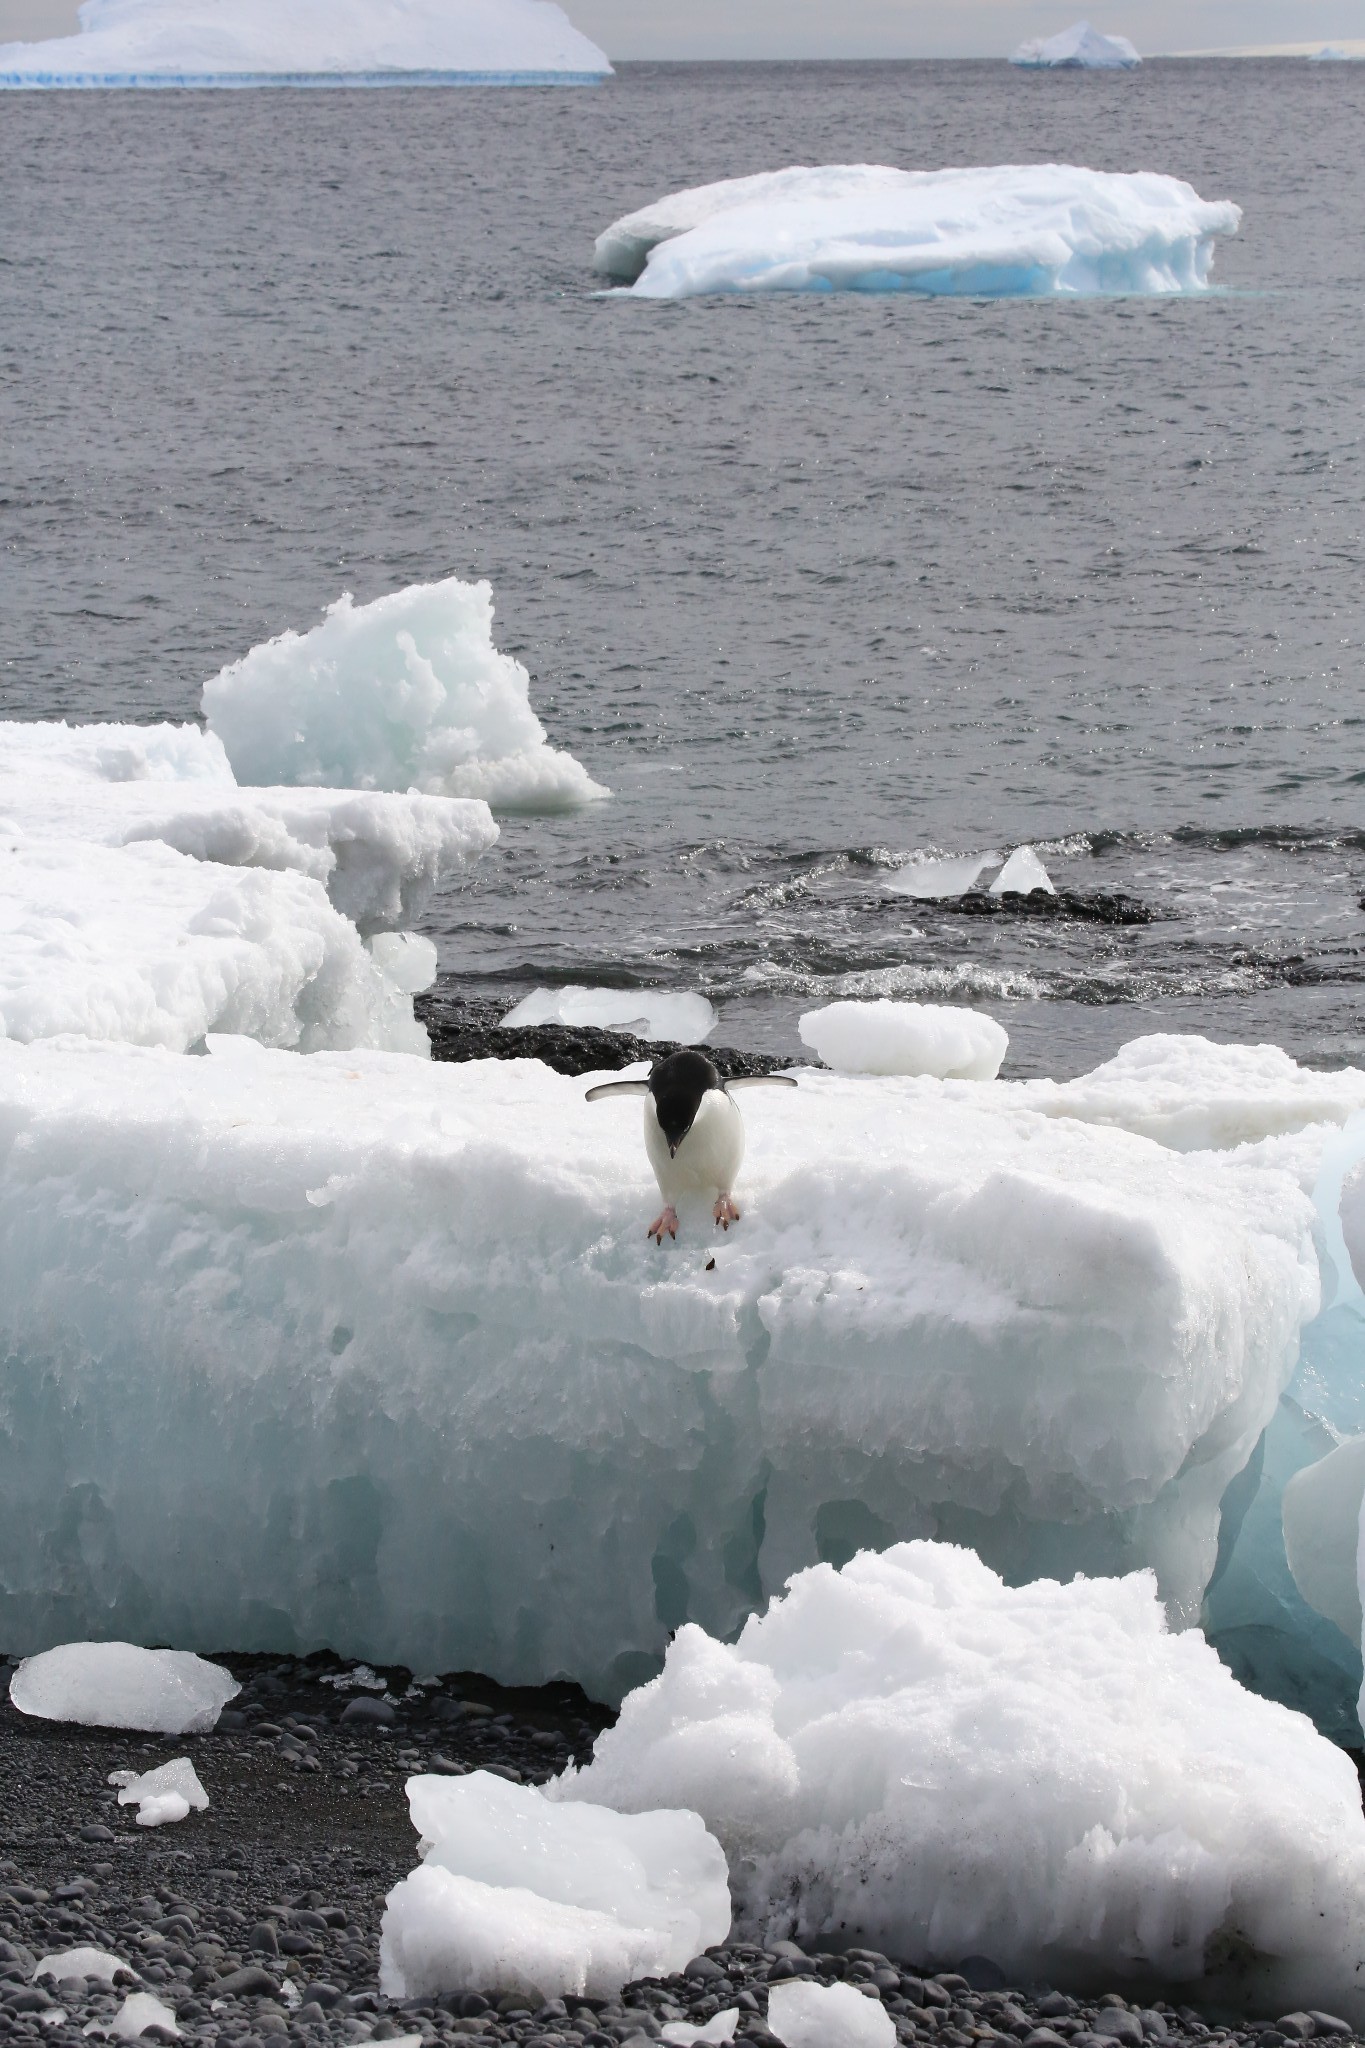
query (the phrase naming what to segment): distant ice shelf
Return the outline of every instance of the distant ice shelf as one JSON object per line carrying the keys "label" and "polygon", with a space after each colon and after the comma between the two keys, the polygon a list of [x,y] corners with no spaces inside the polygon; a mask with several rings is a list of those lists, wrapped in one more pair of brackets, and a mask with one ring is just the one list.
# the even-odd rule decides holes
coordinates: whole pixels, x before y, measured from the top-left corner
{"label": "distant ice shelf", "polygon": [[675,192],[615,221],[597,238],[593,267],[642,298],[678,299],[705,293],[772,291],[899,291],[983,297],[1193,293],[1207,289],[1216,236],[1236,233],[1241,210],[1229,201],[1205,201],[1183,180],[1153,172],[1103,173],[1062,163],[912,171],[877,165],[794,167]]}
{"label": "distant ice shelf", "polygon": [[1129,70],[1138,68],[1142,61],[1136,48],[1125,36],[1102,34],[1084,20],[1051,37],[1028,40],[1015,51],[1009,62],[1017,67],[1039,69]]}
{"label": "distant ice shelf", "polygon": [[612,74],[605,53],[577,30],[554,0],[408,0],[397,8],[372,0],[291,0],[287,7],[272,7],[267,0],[84,0],[78,35],[0,45],[0,89],[374,85],[531,85],[592,84]]}

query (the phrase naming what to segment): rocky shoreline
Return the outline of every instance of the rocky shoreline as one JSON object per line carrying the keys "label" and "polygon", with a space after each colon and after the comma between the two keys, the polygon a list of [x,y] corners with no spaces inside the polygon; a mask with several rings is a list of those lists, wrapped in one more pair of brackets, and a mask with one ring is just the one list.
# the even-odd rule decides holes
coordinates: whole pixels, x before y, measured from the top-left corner
{"label": "rocky shoreline", "polygon": [[[557,2000],[485,1990],[391,2003],[378,1992],[378,1943],[385,1893],[416,1864],[416,1843],[402,1787],[411,1773],[486,1770],[533,1784],[584,1758],[611,1715],[570,1685],[507,1691],[472,1673],[415,1682],[403,1671],[368,1672],[325,1655],[304,1660],[222,1656],[244,1687],[211,1735],[165,1738],[39,1722],[0,1704],[0,2039],[74,2047],[110,2032],[127,1991],[146,1989],[174,2012],[180,2039],[233,2048],[343,2048],[351,2042],[466,2038],[526,2048],[648,2048],[670,2021],[703,2024],[724,2008],[739,2008],[738,2040],[767,2043],[767,1986],[796,1976],[855,1983],[891,2015],[904,2048],[967,2048],[1008,2040],[1033,2048],[1139,2048],[1147,2041],[1275,2048],[1288,2041],[1352,2036],[1344,2022],[1322,2013],[1255,2021],[1112,1993],[1082,2001],[1040,1985],[1012,1986],[988,1958],[964,1958],[955,1972],[926,1973],[866,1950],[805,1954],[793,1944],[727,1944],[693,1960],[682,1975],[627,1986],[619,1998]],[[189,1755],[210,1797],[209,1811],[158,1829],[140,1829],[107,1780],[113,1769],[144,1769],[177,1754]],[[85,1945],[113,1953],[134,1973],[114,1983],[33,1978],[37,1960]]]}
{"label": "rocky shoreline", "polygon": [[[640,1061],[652,1062],[682,1048],[675,1042],[642,1040],[629,1032],[553,1024],[508,1028],[499,1023],[506,1006],[460,995],[458,977],[443,977],[434,988],[414,998],[414,1012],[427,1027],[434,1061],[460,1062],[484,1059],[538,1059],[558,1073],[569,1076],[618,1069]],[[702,1048],[726,1079],[767,1073],[810,1063],[808,1055],[782,1056],[707,1044]]]}

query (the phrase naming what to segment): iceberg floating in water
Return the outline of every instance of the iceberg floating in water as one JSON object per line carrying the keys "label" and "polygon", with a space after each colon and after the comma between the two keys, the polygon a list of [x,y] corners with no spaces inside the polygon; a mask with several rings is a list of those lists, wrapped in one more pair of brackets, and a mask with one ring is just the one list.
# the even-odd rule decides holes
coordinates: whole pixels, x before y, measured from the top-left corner
{"label": "iceberg floating in water", "polygon": [[558,1805],[539,1787],[516,1785],[481,1770],[462,1778],[412,1776],[406,1786],[412,1820],[423,1842],[423,1863],[387,1895],[381,1933],[379,1982],[388,1997],[409,1998],[466,1990],[532,1991],[543,1997],[611,1997],[633,1979],[679,1973],[691,1958],[730,1934],[731,1906],[725,1855],[695,1813],[682,1811],[619,1813],[589,1804]]}
{"label": "iceberg floating in water", "polygon": [[1008,1034],[995,1020],[979,1012],[955,1007],[877,999],[868,1001],[840,1001],[800,1017],[799,1034],[826,1066],[845,1073],[918,1075],[975,1080],[995,1080],[1008,1047]]}
{"label": "iceberg floating in water", "polygon": [[223,1706],[241,1690],[229,1672],[189,1652],[147,1649],[125,1642],[65,1643],[23,1661],[10,1679],[10,1701],[20,1712],[40,1719],[175,1735],[206,1732],[215,1726]]}
{"label": "iceberg floating in water", "polygon": [[697,993],[567,986],[556,990],[537,988],[502,1019],[504,1027],[536,1026],[549,1023],[632,1032],[643,1039],[700,1044],[716,1026],[717,1014],[707,999]]}
{"label": "iceberg floating in water", "polygon": [[78,35],[0,45],[0,87],[16,88],[483,83],[592,83],[612,73],[605,54],[576,29],[554,0],[406,0],[397,8],[372,0],[296,0],[274,7],[265,0],[83,0]]}
{"label": "iceberg floating in water", "polygon": [[1011,892],[1025,894],[1038,890],[1055,895],[1056,890],[1041,860],[1031,846],[1020,846],[1012,852],[999,873],[989,886],[989,893],[995,896]]}
{"label": "iceberg floating in water", "polygon": [[636,297],[674,299],[712,292],[890,290],[989,297],[1199,292],[1207,288],[1216,236],[1235,233],[1242,215],[1230,201],[1204,202],[1187,182],[1157,173],[1102,173],[1062,164],[916,171],[866,165],[798,167],[676,192],[614,222],[597,240],[594,261],[597,271],[627,284]]}
{"label": "iceberg floating in water", "polygon": [[984,1952],[1017,1977],[1093,1990],[1119,1981],[1164,1988],[1198,1983],[1200,1998],[1272,2012],[1319,2005],[1365,2025],[1365,1827],[1354,1763],[1299,1717],[1242,1689],[1197,1633],[1169,1634],[1150,1574],[1008,1586],[967,1549],[914,1541],[844,1566],[807,1570],[729,1645],[689,1626],[670,1644],[662,1677],[628,1696],[616,1725],[598,1738],[592,1763],[557,1780],[553,1794],[631,1809],[683,1804],[699,1813],[729,1854],[739,1932],[765,1944],[788,1934],[808,1946],[858,1944],[944,1966]]}
{"label": "iceberg floating in water", "polygon": [[492,645],[492,588],[452,578],[410,587],[357,607],[346,594],[328,608],[322,623],[302,635],[289,631],[256,647],[205,685],[202,704],[209,728],[221,739],[238,780],[253,785],[276,784],[419,792],[485,800],[499,810],[558,813],[607,796],[572,756],[552,748],[530,704],[526,668]]}
{"label": "iceberg floating in water", "polygon": [[1142,61],[1134,45],[1124,36],[1102,34],[1084,20],[1049,38],[1025,41],[1014,53],[1009,62],[1020,68],[1125,70],[1138,68]]}
{"label": "iceberg floating in water", "polygon": [[372,1052],[228,1055],[214,1040],[206,1059],[111,1044],[0,1045],[0,1404],[17,1426],[0,1434],[0,1641],[30,1651],[79,1629],[292,1652],[321,1647],[418,1669],[481,1668],[511,1683],[572,1675],[599,1697],[617,1696],[655,1667],[673,1629],[689,1618],[724,1636],[802,1567],[917,1534],[967,1541],[1012,1578],[1153,1565],[1173,1612],[1192,1619],[1215,1564],[1223,1492],[1247,1462],[1297,1362],[1299,1331],[1318,1305],[1312,1205],[1292,1174],[1269,1164],[1175,1153],[1128,1133],[1034,1112],[1018,1085],[803,1075],[799,1116],[760,1089],[747,1097],[743,1224],[722,1238],[703,1209],[662,1252],[638,1228],[654,1190],[635,1119],[600,1119],[575,1081],[528,1060],[443,1066]]}

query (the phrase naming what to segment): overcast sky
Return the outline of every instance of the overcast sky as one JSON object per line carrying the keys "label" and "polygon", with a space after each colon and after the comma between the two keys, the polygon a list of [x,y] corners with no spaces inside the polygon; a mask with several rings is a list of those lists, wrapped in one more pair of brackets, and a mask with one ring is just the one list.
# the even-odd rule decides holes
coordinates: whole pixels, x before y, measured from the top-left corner
{"label": "overcast sky", "polygon": [[[1026,36],[1054,33],[1084,12],[1085,0],[899,0],[564,0],[572,19],[614,58],[719,58],[1005,56]],[[1094,0],[1088,16],[1101,29],[1125,33],[1144,53],[1334,43],[1365,37],[1365,0]],[[67,34],[76,28],[75,0],[0,0],[0,40]]]}

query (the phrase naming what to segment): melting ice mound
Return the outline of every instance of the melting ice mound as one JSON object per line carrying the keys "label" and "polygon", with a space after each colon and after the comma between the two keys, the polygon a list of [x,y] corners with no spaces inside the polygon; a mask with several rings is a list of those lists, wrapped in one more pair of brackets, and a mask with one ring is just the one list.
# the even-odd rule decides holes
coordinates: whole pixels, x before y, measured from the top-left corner
{"label": "melting ice mound", "polygon": [[405,0],[401,6],[378,5],[378,0],[290,0],[287,6],[271,6],[267,0],[84,0],[80,34],[38,42],[0,45],[0,88],[379,83],[587,83],[611,74],[607,56],[575,28],[554,0]]}
{"label": "melting ice mound", "polygon": [[646,1040],[670,1040],[685,1044],[700,1044],[716,1026],[717,1014],[708,1000],[697,993],[639,989],[628,990],[568,986],[555,990],[536,988],[501,1020],[505,1028],[559,1023],[567,1026],[629,1031]]}
{"label": "melting ice mound", "polygon": [[22,1662],[10,1681],[10,1701],[19,1711],[37,1718],[79,1724],[177,1735],[212,1730],[223,1707],[241,1689],[228,1671],[186,1651],[150,1650],[124,1642],[82,1642],[61,1645]]}
{"label": "melting ice mound", "polygon": [[896,290],[989,297],[1195,292],[1207,288],[1216,235],[1236,233],[1241,210],[1228,201],[1205,202],[1182,180],[1155,173],[1103,173],[1061,164],[914,171],[871,165],[796,167],[677,192],[615,222],[597,239],[594,262],[598,272],[628,283],[637,297],[673,299],[714,292]]}
{"label": "melting ice mound", "polygon": [[1142,61],[1134,45],[1124,36],[1102,34],[1084,20],[1050,38],[1025,41],[1014,53],[1009,62],[1021,68],[1126,70],[1137,68]]}
{"label": "melting ice mound", "polygon": [[801,1038],[827,1066],[847,1073],[923,1075],[945,1078],[995,1080],[1008,1046],[1008,1034],[993,1018],[969,1009],[877,999],[837,1002],[803,1015],[798,1023]]}
{"label": "melting ice mound", "polygon": [[683,1620],[725,1636],[799,1568],[918,1534],[968,1541],[1013,1579],[1152,1565],[1174,1612],[1193,1619],[1216,1559],[1222,1495],[1247,1462],[1297,1362],[1299,1333],[1320,1298],[1311,1203],[1294,1175],[1267,1161],[1177,1153],[1123,1130],[1094,1126],[1013,1084],[803,1074],[797,1096],[745,1095],[744,1222],[722,1238],[704,1208],[665,1252],[643,1238],[658,1199],[634,1119],[600,1118],[576,1081],[529,1061],[436,1065],[377,1052],[294,1054],[213,1042],[206,1059],[97,1043],[0,1044],[0,1641],[24,1651],[116,1623],[125,1636],[292,1652],[321,1646],[420,1669],[480,1668],[512,1683],[570,1675],[604,1698],[647,1676]]}
{"label": "melting ice mound", "polygon": [[730,1645],[689,1626],[672,1641],[661,1678],[632,1694],[585,1769],[566,1773],[553,1792],[631,1809],[680,1804],[698,1812],[728,1852],[739,1931],[764,1942],[791,1934],[808,1946],[861,1944],[943,1965],[982,1952],[1021,1977],[1092,1989],[1120,1978],[1168,1987],[1199,1979],[1201,1996],[1276,2012],[1316,2005],[1365,2023],[1365,1828],[1354,1764],[1299,1716],[1243,1690],[1197,1633],[1170,1635],[1150,1575],[1009,1587],[968,1550],[914,1541],[833,1569],[809,1569]]}
{"label": "melting ice mound", "polygon": [[515,1785],[483,1771],[458,1780],[418,1775],[406,1783],[412,1820],[423,1842],[423,1863],[388,1893],[381,1934],[380,1982],[390,1998],[492,1988],[553,1996],[611,1997],[629,1980],[679,1972],[692,1957],[728,1936],[732,1918],[725,1855],[695,1813],[682,1811],[619,1813],[588,1804],[558,1805],[538,1787]]}
{"label": "melting ice mound", "polygon": [[289,631],[255,648],[204,686],[204,713],[241,782],[420,792],[486,800],[496,809],[525,812],[566,811],[607,795],[572,756],[549,747],[544,728],[530,707],[528,671],[492,645],[492,588],[451,577],[435,584],[412,586],[357,608],[346,594],[329,608],[322,623],[303,635]]}

